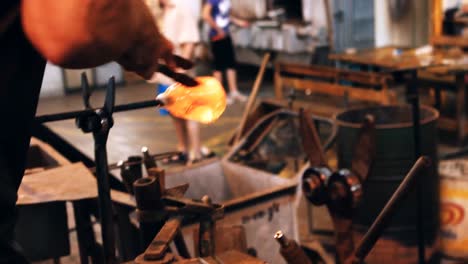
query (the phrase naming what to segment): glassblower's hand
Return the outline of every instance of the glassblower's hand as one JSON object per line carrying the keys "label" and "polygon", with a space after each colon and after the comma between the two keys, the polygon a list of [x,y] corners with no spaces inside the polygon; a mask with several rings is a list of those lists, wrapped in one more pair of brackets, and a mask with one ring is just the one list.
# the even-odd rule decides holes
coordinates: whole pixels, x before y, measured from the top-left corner
{"label": "glassblower's hand", "polygon": [[173,44],[165,38],[160,32],[154,32],[145,36],[140,40],[136,42],[134,46],[116,61],[123,66],[127,70],[132,71],[144,78],[147,79],[151,78],[154,73],[158,71],[158,65],[161,61],[171,69],[176,69],[176,63],[173,56]]}
{"label": "glassblower's hand", "polygon": [[138,36],[130,47],[117,61],[120,64],[127,70],[133,71],[144,78],[147,79],[151,78],[154,73],[157,72],[159,63],[167,65],[170,69],[175,70],[177,64],[174,60],[173,51],[174,48],[171,42],[164,37],[159,30],[154,22],[154,19],[150,11],[146,8],[142,8],[141,16],[142,16],[140,20],[142,24],[137,28],[140,30]]}

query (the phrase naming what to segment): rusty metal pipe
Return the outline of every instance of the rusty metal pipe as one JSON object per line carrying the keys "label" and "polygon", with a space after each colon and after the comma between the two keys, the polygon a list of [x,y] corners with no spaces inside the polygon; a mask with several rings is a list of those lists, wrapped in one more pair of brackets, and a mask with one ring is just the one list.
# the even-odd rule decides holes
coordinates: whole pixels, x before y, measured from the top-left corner
{"label": "rusty metal pipe", "polygon": [[[210,215],[200,220],[199,229],[199,245],[198,252],[200,257],[211,257],[215,256],[215,235],[216,229],[215,222]],[[207,205],[211,205],[212,203],[211,199],[206,195],[201,198],[203,203]]]}
{"label": "rusty metal pipe", "polygon": [[140,156],[131,156],[129,157],[128,158],[128,165],[129,171],[132,177],[133,181],[142,178],[143,174],[142,169],[142,157]]}
{"label": "rusty metal pipe", "polygon": [[423,156],[418,159],[387,203],[370,228],[358,245],[353,254],[346,262],[350,264],[361,263],[373,247],[390,221],[396,210],[406,196],[409,192],[415,179],[420,173],[424,169],[430,166],[430,158]]}
{"label": "rusty metal pipe", "polygon": [[278,242],[281,246],[280,251],[281,254],[288,264],[312,264],[311,260],[309,259],[301,247],[294,240],[290,240],[281,232],[283,231],[278,231],[274,236],[274,237]]}
{"label": "rusty metal pipe", "polygon": [[[82,115],[92,114],[96,112],[97,109],[85,109],[87,110],[82,110],[66,112],[61,113],[44,115],[38,116],[34,119],[38,123],[42,123],[59,121],[77,118]],[[139,109],[151,107],[155,107],[163,105],[162,101],[154,100],[147,100],[149,101],[144,101],[126,104],[118,105],[114,106],[114,112],[120,112]]]}
{"label": "rusty metal pipe", "polygon": [[159,183],[157,179],[153,177],[146,177],[136,180],[133,184],[134,190],[136,203],[139,210],[161,210],[163,207],[161,200],[162,195],[160,189]]}
{"label": "rusty metal pipe", "polygon": [[142,147],[141,151],[143,155],[143,161],[146,168],[148,170],[152,168],[157,167],[157,163],[156,162],[150,154],[149,152],[149,148],[145,146],[143,147]]}
{"label": "rusty metal pipe", "polygon": [[163,210],[164,206],[161,199],[162,195],[158,179],[153,177],[147,177],[136,180],[133,184],[135,198],[137,205],[137,212],[140,224],[140,230],[142,246],[147,247],[151,242],[155,236],[160,230],[164,224],[166,216]]}

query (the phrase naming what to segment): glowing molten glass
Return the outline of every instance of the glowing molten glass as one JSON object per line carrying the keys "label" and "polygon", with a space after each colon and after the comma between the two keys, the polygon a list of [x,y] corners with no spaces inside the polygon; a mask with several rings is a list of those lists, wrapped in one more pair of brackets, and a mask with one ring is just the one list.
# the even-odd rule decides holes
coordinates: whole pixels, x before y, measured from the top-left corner
{"label": "glowing molten glass", "polygon": [[194,87],[187,87],[179,83],[172,84],[163,94],[158,95],[156,99],[161,101],[165,104],[163,107],[169,111],[173,116],[206,124],[216,121],[223,113],[226,107],[226,95],[224,89],[217,79],[213,77],[199,77],[195,79],[201,84]]}

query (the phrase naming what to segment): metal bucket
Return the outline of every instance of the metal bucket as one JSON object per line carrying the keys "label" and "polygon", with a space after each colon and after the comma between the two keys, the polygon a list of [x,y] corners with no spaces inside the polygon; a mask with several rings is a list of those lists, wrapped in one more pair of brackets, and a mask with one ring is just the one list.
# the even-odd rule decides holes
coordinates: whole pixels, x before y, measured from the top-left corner
{"label": "metal bucket", "polygon": [[[353,224],[356,239],[360,238],[368,229],[411,167],[415,160],[411,108],[407,106],[386,106],[380,107],[357,108],[340,113],[335,117],[338,128],[337,142],[338,164],[340,168],[350,168],[354,146],[361,125],[366,115],[371,114],[376,118],[376,157],[368,178],[363,187],[364,193],[362,201],[354,213]],[[414,190],[401,205],[379,241],[366,259],[370,263],[416,263],[417,257],[417,194]],[[420,122],[421,126],[421,154],[429,156],[434,161],[431,170],[420,178],[423,192],[423,211],[425,244],[429,246],[433,245],[437,235],[439,223],[439,182],[437,172],[437,150],[436,146],[437,136],[436,124],[439,116],[438,112],[433,108],[422,106]]]}

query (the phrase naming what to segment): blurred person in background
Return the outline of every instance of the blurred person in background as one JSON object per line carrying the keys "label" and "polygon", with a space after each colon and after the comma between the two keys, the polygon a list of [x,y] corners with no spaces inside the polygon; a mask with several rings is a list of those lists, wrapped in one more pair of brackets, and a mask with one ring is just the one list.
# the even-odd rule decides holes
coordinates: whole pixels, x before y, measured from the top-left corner
{"label": "blurred person in background", "polygon": [[115,60],[127,70],[135,72],[145,78],[150,78],[157,69],[160,58],[172,69],[176,66],[172,54],[172,44],[160,34],[150,11],[142,0],[69,0],[65,1],[51,0],[0,0],[0,113],[6,126],[0,132],[0,263],[29,263],[20,252],[19,246],[14,241],[14,231],[16,219],[16,208],[17,192],[23,177],[28,149],[45,66],[47,60],[57,65],[68,68],[90,68]]}
{"label": "blurred person in background", "polygon": [[[149,3],[150,7],[153,7],[155,18],[159,20],[161,30],[164,36],[173,44],[175,53],[189,60],[193,58],[194,50],[197,43],[200,42],[200,32],[198,26],[198,19],[190,9],[185,0],[159,0],[159,12],[154,6],[154,4]],[[181,153],[166,160],[166,163],[177,162],[187,163],[189,165],[199,161],[204,158],[215,155],[208,149],[201,145],[200,134],[200,126],[197,122],[183,119],[172,116],[176,132],[178,142],[177,149]],[[174,81],[167,77],[159,74],[150,82],[157,82],[158,93],[163,93]],[[165,109],[160,110],[161,115],[170,115]],[[187,74],[193,75],[191,71]]]}
{"label": "blurred person in background", "polygon": [[232,104],[236,100],[243,102],[247,101],[247,97],[238,91],[235,53],[231,37],[230,38],[229,27],[231,22],[241,27],[248,27],[249,23],[246,21],[232,16],[230,11],[231,5],[230,0],[206,0],[206,1],[203,7],[202,15],[204,20],[210,27],[209,36],[211,49],[214,60],[214,71],[213,75],[222,83],[223,77],[223,72],[225,72],[229,89],[229,92],[227,100],[228,104]]}

